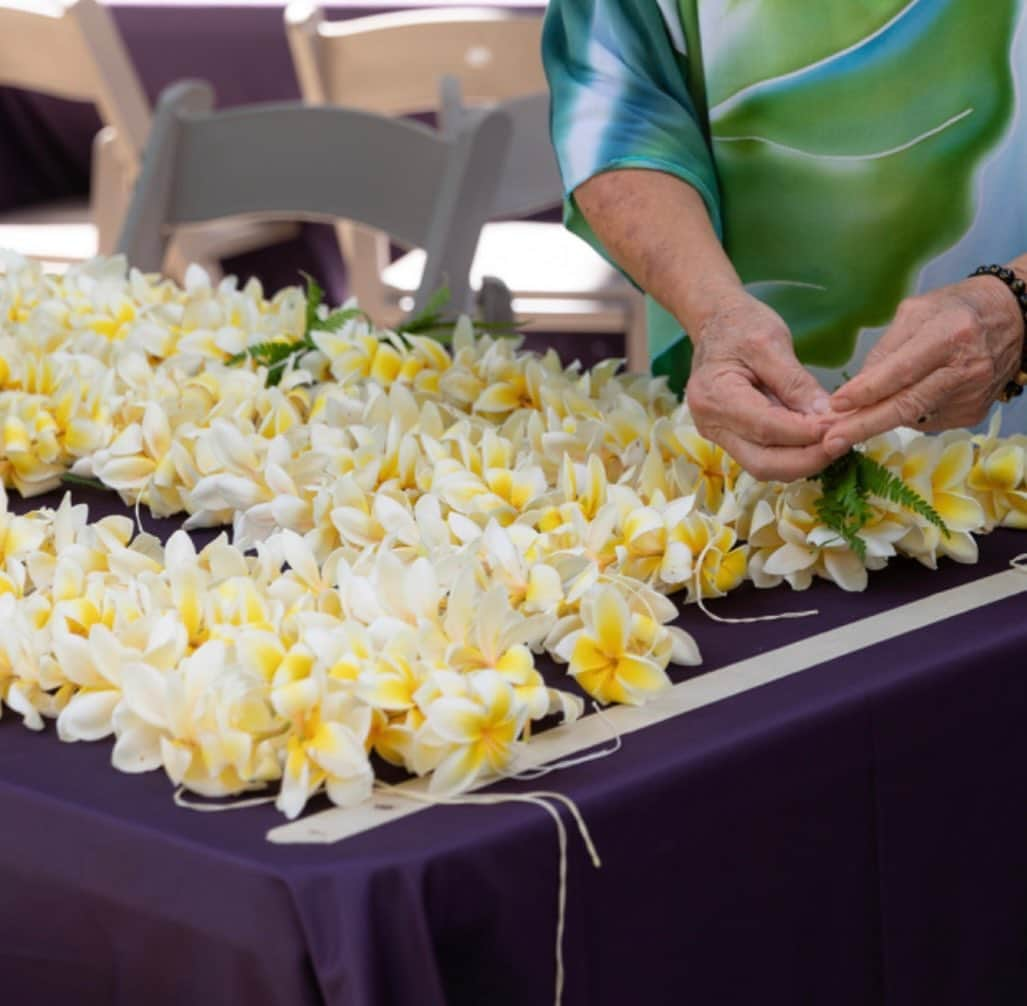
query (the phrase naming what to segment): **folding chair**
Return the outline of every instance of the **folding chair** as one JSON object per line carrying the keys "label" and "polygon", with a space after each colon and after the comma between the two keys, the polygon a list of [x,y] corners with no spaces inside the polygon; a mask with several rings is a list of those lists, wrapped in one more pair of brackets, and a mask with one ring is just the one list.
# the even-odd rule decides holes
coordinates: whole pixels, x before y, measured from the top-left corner
{"label": "folding chair", "polygon": [[[10,247],[59,269],[70,263],[113,251],[149,129],[151,114],[149,103],[108,9],[94,0],[0,0],[0,84],[96,104],[104,126],[93,141],[91,198],[23,208],[0,215],[0,247]],[[216,275],[218,259],[289,238],[297,232],[294,224],[233,223],[189,235],[177,259],[195,258]]]}
{"label": "folding chair", "polygon": [[[302,95],[310,104],[341,104],[394,115],[439,111],[444,128],[496,102],[511,102],[516,139],[511,143],[490,217],[524,217],[561,205],[562,185],[548,136],[548,107],[541,98],[520,105],[517,100],[547,90],[541,59],[541,19],[489,9],[453,8],[379,15],[334,22],[325,21],[321,9],[306,0],[292,0],[286,11],[287,31]],[[559,223],[514,220],[486,224],[471,273],[473,286],[481,287],[486,276],[499,277],[511,291],[514,315],[544,331],[625,332],[630,369],[648,369],[644,298],[609,264]],[[384,318],[399,316],[418,284],[424,257],[413,251],[393,263],[385,236],[360,227],[337,228],[353,292],[374,313]],[[440,86],[446,77],[448,91],[440,110]]]}
{"label": "folding chair", "polygon": [[0,214],[0,244],[52,263],[68,263],[111,252],[150,123],[150,107],[108,11],[93,0],[20,3],[16,0],[0,0],[0,83],[71,99],[93,101],[105,125],[94,140],[92,201],[65,201]]}
{"label": "folding chair", "polygon": [[[560,223],[521,219],[562,204],[562,182],[549,135],[549,91],[503,101],[497,106],[507,113],[511,122],[511,139],[490,216],[501,219],[485,225],[472,268],[472,285],[483,275],[499,275],[512,293],[512,312],[518,318],[531,318],[541,329],[556,331],[624,332],[628,370],[643,372],[649,369],[645,299],[622,274]],[[440,124],[444,132],[460,128],[483,111],[464,105],[458,78],[447,75],[440,84]],[[390,288],[405,289],[414,281],[419,264],[412,253],[384,269],[384,281]]]}
{"label": "folding chair", "polygon": [[172,86],[161,96],[140,176],[118,246],[131,263],[144,270],[159,270],[173,232],[179,227],[238,214],[282,215],[292,219],[350,219],[379,228],[405,244],[425,249],[425,268],[414,298],[414,310],[421,310],[436,289],[448,285],[454,311],[470,308],[469,272],[478,238],[494,197],[494,188],[509,139],[509,120],[499,110],[446,136],[420,124],[345,108],[307,106],[295,103],[252,106],[212,112],[212,91],[205,84],[186,82]]}

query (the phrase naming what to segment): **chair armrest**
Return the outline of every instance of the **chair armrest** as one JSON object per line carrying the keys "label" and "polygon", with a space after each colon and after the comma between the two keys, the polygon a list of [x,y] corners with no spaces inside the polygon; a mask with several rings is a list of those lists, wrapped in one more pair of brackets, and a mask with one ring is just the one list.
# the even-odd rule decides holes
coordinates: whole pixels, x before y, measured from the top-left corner
{"label": "chair armrest", "polygon": [[498,277],[486,275],[482,277],[481,285],[476,295],[476,304],[479,318],[487,324],[512,326],[515,320],[512,304],[512,295],[510,290],[504,282]]}
{"label": "chair armrest", "polygon": [[93,221],[97,229],[97,249],[99,255],[110,255],[114,253],[121,228],[131,195],[132,180],[119,155],[119,146],[114,128],[108,126],[101,129],[95,136],[92,147],[91,170],[90,207]]}

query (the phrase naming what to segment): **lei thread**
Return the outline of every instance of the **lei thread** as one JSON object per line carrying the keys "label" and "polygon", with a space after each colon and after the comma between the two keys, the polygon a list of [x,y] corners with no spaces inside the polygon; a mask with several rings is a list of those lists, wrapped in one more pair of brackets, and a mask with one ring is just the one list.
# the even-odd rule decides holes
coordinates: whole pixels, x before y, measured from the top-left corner
{"label": "lei thread", "polygon": [[173,798],[175,805],[181,808],[206,813],[242,810],[275,803],[277,796],[256,797],[239,800],[234,799],[232,803],[219,804],[215,803],[203,803],[188,799],[185,795],[186,791],[184,786],[180,785],[173,790]]}
{"label": "lei thread", "polygon": [[[291,820],[318,791],[342,807],[370,799],[373,751],[453,794],[512,768],[534,722],[558,713],[573,721],[583,710],[578,694],[542,679],[537,654],[552,655],[593,699],[642,705],[672,685],[668,665],[698,665],[702,657],[669,595],[686,587],[708,619],[734,625],[808,616],[812,611],[727,619],[705,604],[749,579],[759,587],[805,588],[818,576],[855,591],[897,554],[934,566],[941,557],[976,561],[975,534],[1027,524],[1027,437],[1000,437],[997,417],[986,436],[898,431],[875,439],[818,480],[759,484],[698,432],[687,409],[659,379],[619,374],[616,360],[585,370],[478,333],[468,319],[442,324],[440,305],[404,334],[377,329],[353,305],[329,314],[315,282],[266,298],[258,283],[212,285],[194,268],[183,289],[127,269],[124,259],[99,259],[52,279],[22,260],[0,253],[6,272],[0,283],[0,480],[28,497],[69,481],[116,490],[142,526],[144,501],[159,516],[187,513],[186,529],[232,523],[234,531],[198,551],[183,529],[163,547],[120,514],[90,522],[86,507],[72,502],[19,515],[0,505],[0,700],[34,730],[54,719],[61,741],[115,739],[114,767],[130,772],[162,768],[189,792],[228,796],[279,782],[279,809]],[[448,348],[425,335],[447,326]]]}
{"label": "lei thread", "polygon": [[540,807],[552,818],[557,831],[559,855],[556,934],[555,945],[555,982],[554,1005],[561,1006],[565,979],[563,944],[566,922],[567,877],[568,869],[568,842],[566,826],[557,808],[550,801],[555,801],[564,805],[573,818],[594,867],[600,870],[601,861],[586,824],[575,802],[565,795],[554,791],[542,791],[520,794],[467,794],[449,797],[407,791],[378,782],[376,788],[402,798],[431,805],[462,806],[492,806],[507,803],[525,803]]}
{"label": "lei thread", "polygon": [[520,781],[532,781],[553,772],[570,768],[608,757],[618,752],[623,746],[623,739],[610,720],[597,703],[593,702],[594,713],[611,731],[613,738],[610,745],[584,755],[513,773],[504,773],[502,777]]}
{"label": "lei thread", "polygon": [[777,613],[761,616],[739,617],[727,617],[718,615],[710,611],[704,604],[701,579],[701,573],[705,557],[713,543],[711,538],[702,549],[696,562],[693,575],[696,601],[701,611],[711,620],[725,624],[746,624],[800,618],[819,615],[819,609],[810,609],[802,611]]}

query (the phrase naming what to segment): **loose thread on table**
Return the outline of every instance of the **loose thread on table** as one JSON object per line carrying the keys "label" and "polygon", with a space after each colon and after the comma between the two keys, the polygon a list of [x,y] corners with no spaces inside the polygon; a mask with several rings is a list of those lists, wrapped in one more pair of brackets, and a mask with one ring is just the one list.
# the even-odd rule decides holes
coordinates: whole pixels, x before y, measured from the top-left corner
{"label": "loose thread on table", "polygon": [[199,812],[217,812],[241,810],[277,802],[277,796],[255,797],[224,804],[202,803],[191,801],[185,797],[185,787],[180,785],[174,790],[173,797],[176,806]]}
{"label": "loose thread on table", "polygon": [[581,756],[526,769],[512,773],[503,773],[503,777],[519,781],[532,781],[553,772],[573,767],[607,757],[619,751],[623,745],[623,739],[609,718],[597,703],[593,701],[594,714],[610,729],[612,736],[612,742],[610,746]]}
{"label": "loose thread on table", "polygon": [[747,624],[807,617],[819,615],[819,609],[811,609],[802,611],[788,612],[760,616],[740,617],[728,617],[716,615],[705,606],[702,592],[701,573],[705,557],[712,544],[712,538],[702,549],[696,562],[694,574],[696,601],[700,610],[710,619],[717,622],[727,624]]}
{"label": "loose thread on table", "polygon": [[134,502],[133,509],[133,513],[136,529],[136,533],[140,534],[144,533],[144,529],[141,518],[141,505],[142,495],[140,492],[137,496]]}
{"label": "loose thread on table", "polygon": [[564,794],[552,791],[539,791],[520,794],[467,794],[460,796],[437,796],[376,782],[375,787],[399,797],[432,805],[495,805],[507,803],[528,803],[542,808],[553,820],[557,830],[559,858],[555,955],[556,967],[554,1005],[561,1006],[565,979],[563,944],[566,925],[567,876],[568,872],[568,846],[566,826],[557,808],[547,801],[554,800],[564,805],[573,818],[595,868],[601,868],[601,862],[587,826],[575,802]]}
{"label": "loose thread on table", "polygon": [[[155,485],[156,475],[156,471],[150,475],[145,484],[139,491],[134,502],[133,510],[137,533],[142,534],[147,533],[142,521],[141,514],[141,506],[144,501],[143,497],[151,491]],[[150,511],[152,517],[153,513],[151,506],[150,501],[146,499],[146,504]]]}
{"label": "loose thread on table", "polygon": [[1022,573],[1027,573],[1027,552],[1014,556],[1010,561],[1010,567]]}

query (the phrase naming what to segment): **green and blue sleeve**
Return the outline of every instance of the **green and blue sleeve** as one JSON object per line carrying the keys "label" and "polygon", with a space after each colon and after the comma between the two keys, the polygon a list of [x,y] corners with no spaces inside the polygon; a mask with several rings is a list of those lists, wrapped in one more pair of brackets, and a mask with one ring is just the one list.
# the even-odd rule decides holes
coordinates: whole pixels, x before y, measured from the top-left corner
{"label": "green and blue sleeve", "polygon": [[[574,189],[598,173],[621,168],[644,168],[662,171],[678,177],[701,193],[718,234],[721,228],[719,196],[713,161],[704,132],[705,113],[698,106],[689,87],[690,72],[685,23],[673,1],[643,2],[636,0],[550,0],[543,34],[543,57],[552,95],[551,130],[564,184],[566,225],[603,254],[607,254],[575,202]],[[649,343],[655,371],[668,373],[668,354],[681,356],[681,327],[665,312],[651,304]]]}

